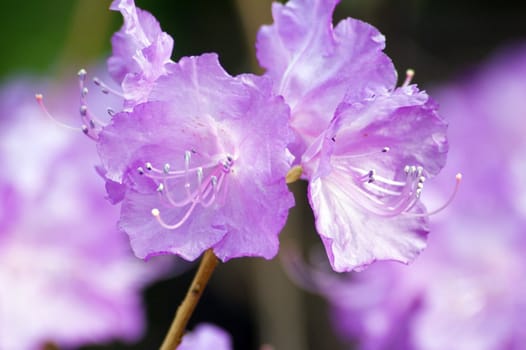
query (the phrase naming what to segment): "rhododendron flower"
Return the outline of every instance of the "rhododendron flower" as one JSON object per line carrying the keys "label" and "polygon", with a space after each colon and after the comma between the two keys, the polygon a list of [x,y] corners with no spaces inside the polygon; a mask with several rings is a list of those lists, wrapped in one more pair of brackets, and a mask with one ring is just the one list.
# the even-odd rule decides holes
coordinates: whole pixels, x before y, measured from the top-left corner
{"label": "rhododendron flower", "polygon": [[[284,180],[292,159],[285,147],[289,141],[288,110],[282,99],[271,94],[271,83],[266,79],[248,75],[232,77],[223,70],[215,54],[207,54],[197,57],[186,57],[170,66],[170,73],[157,80],[146,103],[135,106],[131,112],[117,114],[99,135],[98,147],[109,184],[121,184],[125,186],[123,198],[120,226],[130,237],[132,246],[137,256],[144,258],[161,253],[174,253],[188,260],[196,259],[205,249],[213,248],[215,254],[222,260],[244,256],[257,256],[272,258],[278,251],[278,235],[286,220],[293,198]],[[121,200],[122,192],[115,194],[109,193],[115,201]]]}
{"label": "rhododendron flower", "polygon": [[[110,122],[102,122],[91,113],[86,102],[87,89],[85,85],[86,71],[79,71],[81,94],[81,117],[85,134],[96,141],[103,165],[98,171],[105,177],[108,196],[112,203],[122,202],[119,227],[129,235],[132,247],[137,256],[143,258],[161,254],[175,254],[192,261],[210,247],[223,262],[233,257],[250,256],[273,258],[279,247],[278,235],[294,202],[285,182],[285,176],[294,158],[287,149],[291,134],[287,125],[289,110],[282,98],[272,94],[270,79],[247,75],[233,77],[224,71],[215,54],[182,58],[178,63],[170,61],[171,42],[151,15],[135,7],[132,0],[113,1],[112,9],[118,9],[124,14],[125,24],[113,39],[114,54],[109,61],[110,72],[122,85],[125,107],[121,113],[112,112]],[[97,79],[96,83],[105,91],[115,92]],[[132,96],[136,88],[140,96]]]}
{"label": "rhododendron flower", "polygon": [[[153,261],[147,265],[135,257],[129,248],[126,236],[118,232],[115,223],[119,213],[104,198],[104,191],[100,188],[101,180],[93,168],[98,158],[91,142],[75,133],[63,129],[44,117],[33,98],[36,84],[27,82],[15,82],[0,93],[1,126],[0,131],[0,159],[3,168],[0,174],[0,318],[0,349],[42,349],[43,344],[49,342],[68,348],[120,339],[131,341],[138,340],[144,329],[141,304],[141,288],[165,270],[166,264],[158,265]],[[56,117],[68,115],[65,107]]]}
{"label": "rhododendron flower", "polygon": [[258,37],[257,47],[260,64],[267,69],[266,74],[275,80],[274,93],[284,96],[291,109],[290,125],[297,137],[289,148],[303,169],[303,178],[309,180],[309,197],[316,219],[316,226],[324,244],[333,267],[337,272],[362,268],[377,259],[409,262],[424,248],[428,227],[426,212],[419,200],[424,181],[438,172],[444,164],[447,147],[445,135],[446,125],[438,115],[436,106],[426,93],[420,91],[407,80],[401,88],[395,88],[396,72],[390,59],[383,53],[384,37],[371,25],[349,18],[342,21],[333,29],[331,17],[338,0],[291,0],[284,5],[273,3],[274,25],[261,27]]}
{"label": "rhododendron flower", "polygon": [[[430,246],[414,264],[408,267],[389,264],[378,264],[363,272],[341,279],[318,273],[313,275],[317,290],[327,296],[334,311],[334,324],[345,338],[359,340],[361,349],[417,349],[421,350],[448,349],[475,349],[480,350],[521,349],[526,340],[523,324],[526,307],[526,279],[526,260],[524,253],[526,246],[525,215],[517,201],[517,189],[526,177],[526,168],[517,166],[519,158],[524,165],[524,136],[526,104],[520,97],[526,90],[526,51],[523,47],[518,50],[508,50],[467,80],[440,89],[436,95],[451,122],[450,142],[453,146],[445,173],[453,172],[460,167],[466,169],[467,182],[445,215],[437,217],[435,233],[430,239]],[[435,202],[448,183],[440,181],[441,186],[427,193],[436,195],[425,198]],[[497,162],[499,167],[489,166]]]}
{"label": "rhododendron flower", "polygon": [[195,329],[184,336],[181,343],[178,348],[180,350],[202,350],[206,349],[225,350],[232,350],[232,344],[230,335],[219,327],[209,324],[203,323],[205,324],[199,324]]}

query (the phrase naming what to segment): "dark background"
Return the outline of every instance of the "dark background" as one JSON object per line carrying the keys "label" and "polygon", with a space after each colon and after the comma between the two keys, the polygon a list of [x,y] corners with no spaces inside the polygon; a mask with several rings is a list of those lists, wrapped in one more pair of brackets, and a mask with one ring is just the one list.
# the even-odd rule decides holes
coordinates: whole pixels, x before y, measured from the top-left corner
{"label": "dark background", "polygon": [[[415,81],[423,88],[454,78],[466,68],[484,60],[494,49],[526,39],[526,2],[429,0],[342,0],[335,15],[336,20],[348,16],[364,20],[378,27],[387,39],[387,52],[393,60],[402,78],[407,67],[416,70]],[[238,259],[219,266],[190,323],[190,328],[200,322],[212,322],[232,333],[235,349],[256,349],[263,343],[273,344],[277,350],[328,349],[344,348],[332,334],[324,303],[316,296],[301,291],[288,281],[282,270],[279,259],[269,262],[258,259]],[[83,66],[103,61],[109,54],[111,33],[119,28],[122,22],[120,14],[108,11],[110,1],[28,0],[3,2],[0,17],[0,83],[22,74],[34,74],[74,80],[76,71]],[[219,53],[223,65],[232,74],[255,70],[253,43],[256,30],[261,23],[270,23],[270,0],[215,1],[211,0],[176,1],[171,0],[137,1],[137,5],[153,13],[161,23],[163,29],[175,38],[174,58],[214,51]],[[135,345],[114,344],[86,349],[156,349],[161,342],[177,307],[191,280],[194,271],[191,267],[185,274],[154,284],[144,292],[149,327],[143,341]],[[289,225],[282,234],[282,243],[293,242],[307,251],[320,243],[313,230],[310,211],[305,205],[305,184],[297,183],[293,185],[299,206],[293,210]]]}

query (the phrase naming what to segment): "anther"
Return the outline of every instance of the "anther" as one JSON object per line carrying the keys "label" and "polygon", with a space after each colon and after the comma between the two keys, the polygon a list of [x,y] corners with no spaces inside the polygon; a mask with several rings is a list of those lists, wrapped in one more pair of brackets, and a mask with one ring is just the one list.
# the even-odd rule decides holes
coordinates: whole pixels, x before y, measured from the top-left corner
{"label": "anther", "polygon": [[87,112],[88,110],[87,106],[83,104],[83,105],[80,106],[80,113],[82,117],[83,117],[87,116]]}
{"label": "anther", "polygon": [[146,169],[150,171],[154,168],[153,167],[151,163],[150,162],[146,162],[145,165]]}
{"label": "anther", "polygon": [[163,183],[160,183],[157,188],[156,191],[160,193],[162,193],[164,189],[164,187]]}
{"label": "anther", "polygon": [[402,85],[403,87],[408,86],[411,82],[415,74],[415,71],[412,69],[407,69],[406,72],[406,77],[404,83]]}
{"label": "anther", "polygon": [[170,165],[169,163],[165,163],[163,167],[163,171],[165,174],[169,174],[170,169]]}
{"label": "anther", "polygon": [[108,115],[111,117],[112,117],[117,113],[110,107],[108,107],[107,110]]}
{"label": "anther", "polygon": [[122,98],[124,98],[124,96],[119,92],[111,88],[98,78],[96,77],[95,77],[92,79],[94,84],[100,88],[102,93],[107,94],[111,93]]}
{"label": "anther", "polygon": [[85,69],[80,69],[77,74],[82,81],[84,81],[85,77],[86,77],[87,73]]}
{"label": "anther", "polygon": [[373,169],[369,170],[369,171],[367,175],[369,179],[368,178],[368,183],[373,183],[376,179],[375,180],[376,171]]}
{"label": "anther", "polygon": [[82,98],[86,97],[89,91],[87,87],[83,87],[81,90],[81,94]]}
{"label": "anther", "polygon": [[139,166],[137,169],[137,171],[139,174],[140,175],[144,175],[144,170],[143,168]]}
{"label": "anther", "polygon": [[382,149],[382,153],[386,153],[390,151],[390,147],[387,146]]}

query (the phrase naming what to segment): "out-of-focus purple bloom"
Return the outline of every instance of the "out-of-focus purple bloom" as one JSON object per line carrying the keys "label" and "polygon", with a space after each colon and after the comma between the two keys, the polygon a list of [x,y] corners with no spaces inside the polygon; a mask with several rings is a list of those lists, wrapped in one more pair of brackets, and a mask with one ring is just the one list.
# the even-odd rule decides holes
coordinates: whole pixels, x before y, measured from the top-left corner
{"label": "out-of-focus purple bloom", "polygon": [[205,350],[209,349],[220,350],[231,350],[232,347],[230,335],[219,327],[209,324],[200,324],[192,331],[184,336],[181,343],[178,348],[180,350]]}
{"label": "out-of-focus purple bloom", "polygon": [[[526,308],[526,259],[524,253],[526,246],[525,214],[517,200],[517,188],[526,177],[524,162],[526,119],[526,102],[518,96],[526,96],[526,51],[524,47],[518,50],[508,50],[498,56],[482,69],[461,82],[437,91],[437,98],[451,123],[450,141],[453,146],[445,176],[461,168],[466,175],[466,183],[445,215],[438,217],[434,235],[430,239],[430,246],[419,260],[409,267],[387,264],[377,264],[364,272],[340,279],[324,274],[314,274],[316,288],[327,296],[334,311],[334,324],[345,338],[359,340],[361,349],[417,349],[422,350],[449,349],[478,350],[523,349],[526,341],[526,332],[523,327]],[[444,192],[451,183],[445,182],[435,192]]]}
{"label": "out-of-focus purple bloom", "polygon": [[291,109],[291,126],[297,139],[289,147],[303,169],[303,177],[309,181],[309,197],[316,219],[316,226],[324,244],[333,268],[337,271],[360,269],[376,260],[395,260],[408,263],[424,248],[428,229],[425,207],[418,201],[424,181],[438,172],[444,164],[447,150],[446,125],[437,113],[437,106],[425,92],[419,91],[414,85],[395,88],[396,72],[390,59],[383,53],[384,37],[371,25],[351,18],[345,19],[333,28],[332,17],[337,0],[291,0],[284,5],[273,3],[274,25],[262,27],[258,35],[257,52],[260,63],[275,82],[274,92],[283,96]]}
{"label": "out-of-focus purple bloom", "polygon": [[104,342],[119,339],[135,341],[142,335],[143,325],[140,290],[157,275],[165,268],[153,262],[147,265],[134,257],[128,246],[126,236],[118,232],[115,223],[119,213],[104,198],[100,178],[92,167],[97,161],[97,154],[89,140],[59,127],[44,117],[34,100],[35,84],[18,82],[0,92],[0,160],[2,164],[0,181],[0,349],[41,349],[44,342],[52,342],[64,347],[76,347],[83,344]]}
{"label": "out-of-focus purple bloom", "polygon": [[109,9],[120,11],[124,19],[124,23],[121,29],[113,35],[112,42],[113,53],[108,62],[108,70],[117,83],[121,84],[127,107],[131,107],[135,104],[146,101],[153,84],[156,79],[167,72],[167,65],[172,62],[171,57],[173,46],[173,39],[166,33],[162,31],[158,22],[149,12],[136,8],[133,0],[114,0]]}
{"label": "out-of-focus purple bloom", "polygon": [[[164,253],[176,254],[188,260],[196,259],[205,249],[213,248],[215,254],[222,260],[244,256],[257,256],[272,258],[277,252],[279,244],[278,235],[286,220],[293,198],[285,183],[285,177],[292,159],[286,148],[290,138],[287,126],[288,110],[282,99],[271,94],[271,85],[268,79],[248,75],[232,77],[222,69],[215,54],[207,54],[197,57],[186,57],[171,65],[169,73],[156,81],[147,103],[138,105],[130,112],[115,115],[110,124],[103,129],[98,144],[107,179],[114,184],[122,184],[126,187],[122,207],[120,227],[129,234],[136,255],[143,258]],[[119,201],[122,193],[117,193],[114,200]]]}

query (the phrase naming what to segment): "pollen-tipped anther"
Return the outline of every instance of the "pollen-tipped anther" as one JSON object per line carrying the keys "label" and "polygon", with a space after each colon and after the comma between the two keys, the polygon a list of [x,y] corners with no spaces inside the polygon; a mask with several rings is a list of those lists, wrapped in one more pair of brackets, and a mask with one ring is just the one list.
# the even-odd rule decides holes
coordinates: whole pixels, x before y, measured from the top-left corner
{"label": "pollen-tipped anther", "polygon": [[408,86],[411,82],[415,74],[415,71],[412,69],[407,69],[406,72],[406,77],[404,83],[403,82],[402,86]]}
{"label": "pollen-tipped anther", "polygon": [[84,69],[80,69],[77,74],[80,79],[83,80],[84,80],[87,74],[87,71]]}

